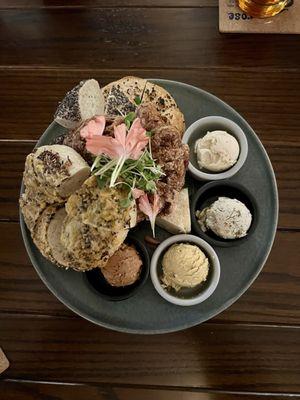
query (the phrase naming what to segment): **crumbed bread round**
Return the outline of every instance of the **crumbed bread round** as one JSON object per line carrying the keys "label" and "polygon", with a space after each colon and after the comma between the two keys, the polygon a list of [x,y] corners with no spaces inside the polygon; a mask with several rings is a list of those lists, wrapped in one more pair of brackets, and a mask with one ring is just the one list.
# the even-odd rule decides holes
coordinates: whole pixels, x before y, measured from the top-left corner
{"label": "crumbed bread round", "polygon": [[147,81],[145,79],[133,76],[127,76],[115,81],[110,83],[103,88],[102,89],[105,101],[105,114],[109,116],[113,116],[120,115],[124,116],[130,112],[135,111],[137,105],[135,101],[136,98],[142,98],[143,92]]}
{"label": "crumbed bread round", "polygon": [[26,225],[32,233],[36,223],[36,222],[43,211],[49,204],[57,203],[61,203],[64,201],[58,193],[52,190],[50,190],[48,186],[43,184],[38,177],[35,172],[33,164],[34,156],[33,152],[26,157],[25,167],[23,175],[23,182],[25,187],[25,191],[21,195],[19,201],[20,208],[22,212]]}
{"label": "crumbed bread round", "polygon": [[35,227],[32,233],[32,238],[35,244],[43,255],[51,261],[55,262],[52,256],[51,249],[48,242],[47,235],[49,225],[51,220],[56,213],[60,206],[56,203],[45,208],[40,215],[36,222]]}
{"label": "crumbed bread round", "polygon": [[22,212],[25,223],[29,230],[32,232],[40,215],[47,205],[47,202],[44,200],[38,199],[34,196],[34,192],[33,194],[29,194],[27,191],[20,196],[19,202],[20,208]]}
{"label": "crumbed bread round", "polygon": [[72,266],[72,258],[64,247],[61,241],[61,231],[63,222],[67,215],[64,207],[60,204],[53,204],[45,208],[40,215],[36,223],[35,228],[32,233],[32,237],[35,244],[43,255],[45,257],[58,266],[68,268]]}
{"label": "crumbed bread round", "polygon": [[33,232],[37,220],[43,211],[49,204],[64,203],[67,197],[79,188],[90,174],[90,169],[88,165],[78,153],[70,147],[61,145],[53,145],[51,146],[42,146],[32,153],[27,156],[23,176],[23,180],[25,187],[25,191],[20,197],[19,204],[26,224],[29,230]]}
{"label": "crumbed bread round", "polygon": [[63,208],[58,209],[54,215],[53,215],[48,227],[47,234],[47,241],[51,252],[51,256],[55,263],[60,266],[67,268],[72,267],[73,263],[72,261],[72,257],[63,245],[61,239],[61,235],[63,223],[67,216],[66,212],[65,207],[61,207]]}
{"label": "crumbed bread round", "polygon": [[88,79],[90,80],[81,81],[78,85],[68,92],[58,107],[54,116],[54,120],[65,128],[73,129],[80,125],[84,121],[96,115],[104,115],[104,98],[98,82],[94,79]]}
{"label": "crumbed bread round", "polygon": [[105,266],[108,260],[118,249],[124,241],[128,233],[128,229],[121,228],[117,231],[110,231],[106,229],[98,229],[92,226],[83,223],[79,218],[71,217],[67,217],[64,221],[61,237],[63,245],[71,256],[72,258],[72,268],[78,271],[87,271],[97,267],[101,267]]}
{"label": "crumbed bread round", "polygon": [[147,81],[147,83],[143,94],[142,103],[143,105],[149,103],[155,104],[156,109],[160,114],[164,120],[166,124],[176,128],[179,132],[182,138],[185,130],[185,123],[183,114],[178,107],[176,102],[169,92],[160,86],[151,82]]}
{"label": "crumbed bread round", "polygon": [[61,239],[64,246],[73,257],[73,268],[78,270],[85,271],[94,268],[104,266],[109,258],[118,249],[125,239],[129,229],[136,221],[135,201],[129,208],[122,208],[120,202],[127,195],[122,190],[115,188],[99,188],[95,176],[88,179],[79,190],[68,199],[66,206],[67,217],[64,221],[62,230]]}
{"label": "crumbed bread round", "polygon": [[127,76],[117,81],[111,82],[102,89],[106,105],[105,106],[105,114],[109,116],[121,115],[125,115],[129,112],[136,110],[137,106],[135,102],[136,97],[139,97],[142,105],[150,103],[155,105],[155,107],[167,125],[171,125],[177,129],[182,137],[185,130],[185,123],[183,114],[178,107],[176,102],[169,92],[160,86],[144,79],[133,76]]}
{"label": "crumbed bread round", "polygon": [[33,167],[37,178],[49,193],[62,198],[66,198],[72,194],[86,180],[90,173],[90,169],[88,165],[80,155],[73,148],[63,145],[46,145],[38,148],[34,154],[33,161]]}

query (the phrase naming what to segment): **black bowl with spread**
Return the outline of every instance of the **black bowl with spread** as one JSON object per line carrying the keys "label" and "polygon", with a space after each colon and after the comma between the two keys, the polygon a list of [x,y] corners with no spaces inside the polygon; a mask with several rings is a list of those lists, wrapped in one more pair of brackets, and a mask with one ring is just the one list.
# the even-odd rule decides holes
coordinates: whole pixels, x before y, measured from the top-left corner
{"label": "black bowl with spread", "polygon": [[[225,247],[235,246],[240,244],[247,240],[255,232],[259,217],[259,212],[257,203],[253,195],[243,186],[239,184],[226,181],[215,181],[204,185],[196,192],[192,198],[191,205],[191,214],[192,230],[199,236],[211,244],[211,245]],[[246,236],[234,239],[225,239],[216,235],[213,231],[209,230],[204,232],[201,228],[196,215],[196,211],[201,211],[205,208],[210,206],[220,197],[225,197],[238,200],[246,206],[252,215],[252,219],[250,227],[247,232]]]}
{"label": "black bowl with spread", "polygon": [[144,244],[138,239],[134,236],[129,234],[125,240],[125,244],[134,246],[142,261],[142,265],[139,277],[134,283],[126,286],[113,286],[109,284],[102,273],[100,268],[96,268],[92,270],[85,273],[86,278],[89,284],[93,290],[97,292],[97,294],[106,299],[110,301],[119,301],[127,299],[132,296],[136,294],[139,290],[145,283],[149,275],[150,265],[150,260],[148,252]]}

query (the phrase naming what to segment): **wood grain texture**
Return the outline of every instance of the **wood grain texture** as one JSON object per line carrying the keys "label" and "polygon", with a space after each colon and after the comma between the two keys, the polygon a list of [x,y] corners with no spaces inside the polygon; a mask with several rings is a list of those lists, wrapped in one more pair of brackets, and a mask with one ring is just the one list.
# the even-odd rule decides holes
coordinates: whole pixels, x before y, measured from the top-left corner
{"label": "wood grain texture", "polygon": [[114,388],[114,393],[116,393],[118,400],[261,400],[263,395],[264,400],[284,400],[291,399],[291,397],[284,395],[261,394],[231,393],[224,393],[208,392],[204,391],[195,393],[196,392],[179,390],[178,391],[145,389],[119,388]]}
{"label": "wood grain texture", "polygon": [[283,392],[300,392],[299,374],[300,337],[298,328],[282,327],[248,326],[208,323],[192,329],[172,334],[151,336],[129,335],[108,331],[81,319],[69,319],[35,318],[23,316],[0,317],[0,337],[3,348],[11,362],[11,367],[2,376],[9,378],[17,378],[74,382],[90,382],[105,383],[148,384],[229,390],[241,390]]}
{"label": "wood grain texture", "polygon": [[[300,227],[300,153],[299,131],[300,121],[300,42],[298,36],[260,35],[223,35],[218,32],[218,15],[217,0],[109,0],[69,0],[0,0],[0,220],[0,344],[12,364],[0,381],[0,400],[84,399],[95,400],[230,400],[285,399],[300,395],[300,295],[299,291]],[[57,103],[68,89],[84,78],[95,77],[103,84],[128,74],[178,80],[200,87],[215,94],[230,104],[247,119],[265,145],[275,168],[280,194],[280,230],[265,268],[252,286],[235,304],[210,322],[186,331],[159,336],[140,336],[115,333],[93,325],[67,310],[46,288],[38,277],[26,254],[17,220],[18,216],[17,198],[25,157],[50,122]],[[54,386],[50,381],[64,383]],[[63,382],[80,383],[74,386]]]}
{"label": "wood grain texture", "polygon": [[[214,321],[231,322],[286,324],[300,324],[300,295],[299,291],[300,279],[300,273],[297,267],[300,256],[299,242],[300,238],[300,232],[278,232],[275,241],[271,254],[261,274],[247,292],[235,303],[229,309],[217,316]],[[29,260],[22,241],[21,234],[18,224],[12,223],[0,223],[0,236],[6,240],[0,240],[0,311],[7,313],[20,313],[45,314],[55,316],[64,316],[75,318],[75,314],[70,311],[51,294],[39,278]]]}
{"label": "wood grain texture", "polygon": [[1,11],[0,42],[0,65],[55,66],[69,66],[103,68],[130,68],[139,66],[155,68],[198,68],[202,66],[219,66],[268,67],[285,68],[288,60],[288,67],[298,68],[300,53],[300,42],[298,36],[280,35],[258,35],[255,40],[249,35],[220,35],[218,28],[218,8],[162,8],[92,9],[68,8],[67,27],[65,11],[61,9],[9,10]]}
{"label": "wood grain texture", "polygon": [[41,8],[71,8],[79,7],[83,8],[114,7],[165,7],[218,7],[218,0],[142,0],[128,0],[125,2],[122,0],[110,0],[109,2],[106,0],[68,0],[67,2],[63,0],[30,0],[32,1],[24,0],[0,0],[0,9]]}
{"label": "wood grain texture", "polygon": [[219,67],[215,68],[202,68],[198,71],[192,70],[131,70],[69,69],[0,69],[0,139],[38,139],[51,121],[58,103],[63,98],[64,94],[81,80],[91,77],[97,78],[102,85],[126,75],[136,75],[144,77],[154,77],[182,81],[204,89],[218,96],[238,111],[250,124],[265,144],[299,145],[300,107],[300,80],[298,71],[269,70],[264,73],[257,70]]}
{"label": "wood grain texture", "polygon": [[[0,381],[0,392],[5,400],[83,400],[87,399],[90,400],[260,400],[262,395],[257,393],[227,393],[207,391],[196,392],[192,389],[183,389],[177,390],[153,388],[129,387],[113,387],[105,385],[104,387],[87,384],[66,385],[32,382],[17,382],[16,381]],[[287,395],[280,395],[264,394],[265,400],[285,400],[292,398]]]}
{"label": "wood grain texture", "polygon": [[0,381],[0,398],[4,400],[71,400],[118,400],[115,396],[110,388],[104,388],[96,386],[78,385],[68,385],[48,384],[36,383],[10,382]]}
{"label": "wood grain texture", "polygon": [[[266,147],[272,162],[275,172],[279,189],[280,209],[279,228],[300,228],[300,205],[298,200],[300,196],[300,147],[294,147],[290,146],[282,147],[276,147],[271,145]],[[0,176],[0,219],[18,221],[18,200],[22,176],[26,155],[31,152],[35,144],[34,142],[0,142],[0,161],[1,165]],[[285,158],[288,153],[289,159]]]}

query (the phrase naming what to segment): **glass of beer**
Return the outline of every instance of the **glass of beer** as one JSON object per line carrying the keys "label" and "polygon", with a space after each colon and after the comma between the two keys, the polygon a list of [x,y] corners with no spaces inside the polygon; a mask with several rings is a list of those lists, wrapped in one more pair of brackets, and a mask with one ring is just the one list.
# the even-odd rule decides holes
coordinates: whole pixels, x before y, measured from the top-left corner
{"label": "glass of beer", "polygon": [[275,15],[282,11],[289,1],[290,0],[238,0],[238,4],[241,9],[250,16],[255,17],[261,18],[270,17]]}

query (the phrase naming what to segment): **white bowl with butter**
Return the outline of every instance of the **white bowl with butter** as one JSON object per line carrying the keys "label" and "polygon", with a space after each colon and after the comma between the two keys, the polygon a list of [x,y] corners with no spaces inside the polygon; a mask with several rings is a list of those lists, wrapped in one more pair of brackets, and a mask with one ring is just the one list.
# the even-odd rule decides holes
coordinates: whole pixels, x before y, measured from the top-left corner
{"label": "white bowl with butter", "polygon": [[190,306],[198,304],[210,297],[217,287],[220,277],[220,265],[218,257],[213,248],[206,242],[202,239],[193,235],[181,234],[169,238],[162,242],[155,251],[152,257],[150,271],[152,281],[155,288],[162,298],[174,304],[182,306]]}
{"label": "white bowl with butter", "polygon": [[183,142],[189,145],[190,149],[189,171],[196,180],[217,180],[230,178],[238,172],[246,161],[248,150],[248,146],[247,139],[242,129],[233,121],[220,116],[208,116],[195,121],[186,131],[183,137]]}

